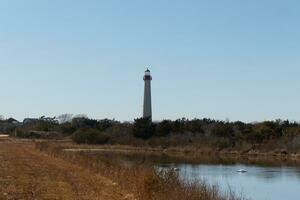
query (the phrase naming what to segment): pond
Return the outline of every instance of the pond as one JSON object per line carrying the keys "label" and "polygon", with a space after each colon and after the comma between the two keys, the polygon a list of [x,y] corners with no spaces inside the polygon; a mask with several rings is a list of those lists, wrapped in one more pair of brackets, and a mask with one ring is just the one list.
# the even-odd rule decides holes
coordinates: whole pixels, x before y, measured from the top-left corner
{"label": "pond", "polygon": [[[180,169],[179,173],[184,179],[188,180],[195,179],[204,180],[213,185],[218,185],[223,192],[230,190],[238,194],[242,194],[247,198],[255,200],[300,200],[300,168],[285,166],[271,167],[252,165],[235,164],[231,165],[213,164],[214,165],[206,164],[191,164],[187,163],[175,164],[170,163],[169,165],[164,163],[162,166],[163,168],[168,167]],[[242,169],[245,170],[245,173],[237,172]]]}
{"label": "pond", "polygon": [[[143,162],[147,162],[152,164],[159,169],[178,169],[178,172],[181,178],[186,181],[195,180],[205,181],[212,185],[216,185],[225,193],[229,191],[229,190],[248,199],[259,200],[300,200],[300,169],[299,164],[288,161],[274,161],[273,159],[266,161],[245,159],[209,157],[188,158],[184,157],[173,157],[165,155],[153,155],[133,153],[134,154],[122,153],[102,152],[92,153],[92,154],[98,156],[104,156],[110,158],[114,157],[123,162],[124,164],[131,165],[139,164]],[[245,171],[238,172],[243,169]]]}

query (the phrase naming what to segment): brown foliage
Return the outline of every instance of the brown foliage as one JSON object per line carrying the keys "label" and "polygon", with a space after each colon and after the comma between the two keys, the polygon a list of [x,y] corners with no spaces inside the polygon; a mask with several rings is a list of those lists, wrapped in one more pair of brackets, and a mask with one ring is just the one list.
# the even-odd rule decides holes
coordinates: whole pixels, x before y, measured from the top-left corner
{"label": "brown foliage", "polygon": [[244,199],[242,198],[238,198],[233,194],[221,194],[218,189],[219,188],[209,186],[203,182],[185,182],[181,180],[176,172],[172,170],[168,171],[160,171],[153,168],[145,163],[135,166],[125,166],[117,159],[111,159],[111,157],[105,158],[97,156],[83,154],[78,152],[67,152],[63,151],[63,146],[58,145],[45,142],[40,143],[36,143],[36,148],[53,156],[63,158],[76,165],[86,168],[92,173],[101,174],[101,175],[110,179],[120,186],[134,195],[137,199],[144,200],[170,200],[168,199],[177,200],[229,200]]}

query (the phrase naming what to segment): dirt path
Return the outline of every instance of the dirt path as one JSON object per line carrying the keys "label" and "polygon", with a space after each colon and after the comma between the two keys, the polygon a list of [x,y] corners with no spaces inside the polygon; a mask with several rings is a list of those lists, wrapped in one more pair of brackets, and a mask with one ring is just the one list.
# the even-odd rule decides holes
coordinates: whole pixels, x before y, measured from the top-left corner
{"label": "dirt path", "polygon": [[12,199],[17,200],[26,199],[49,200],[55,199],[60,200],[95,200],[109,200],[130,199],[130,195],[128,195],[118,187],[118,185],[107,179],[96,174],[91,173],[79,167],[69,163],[61,159],[52,157],[39,152],[35,150],[32,143],[18,142],[14,140],[0,139],[0,200]]}

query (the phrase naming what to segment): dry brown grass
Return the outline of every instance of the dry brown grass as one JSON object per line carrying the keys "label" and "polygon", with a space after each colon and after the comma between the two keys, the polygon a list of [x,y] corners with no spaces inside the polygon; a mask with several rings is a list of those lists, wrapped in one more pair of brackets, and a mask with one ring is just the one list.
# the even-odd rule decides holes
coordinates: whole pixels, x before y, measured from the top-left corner
{"label": "dry brown grass", "polygon": [[116,185],[120,185],[122,189],[132,193],[134,198],[142,200],[221,200],[233,200],[242,199],[244,198],[239,198],[233,193],[226,194],[221,194],[218,188],[209,186],[203,182],[189,182],[189,183],[181,181],[176,172],[172,171],[163,171],[159,172],[148,165],[144,163],[140,165],[127,167],[120,163],[118,159],[110,157],[106,158],[95,156],[85,156],[87,155],[79,152],[67,152],[62,150],[66,147],[61,144],[55,144],[47,142],[36,143],[36,147],[41,151],[55,157],[61,158],[86,169],[92,174],[100,174],[109,179],[114,181]]}
{"label": "dry brown grass", "polygon": [[130,199],[130,195],[113,182],[110,180],[98,174],[91,173],[78,165],[75,165],[61,158],[48,155],[37,151],[32,144],[33,143],[13,141],[15,140],[7,141],[8,140],[0,142],[0,200],[17,200],[21,199],[28,200],[47,200],[53,199],[72,200],[82,199],[87,200],[107,200]]}

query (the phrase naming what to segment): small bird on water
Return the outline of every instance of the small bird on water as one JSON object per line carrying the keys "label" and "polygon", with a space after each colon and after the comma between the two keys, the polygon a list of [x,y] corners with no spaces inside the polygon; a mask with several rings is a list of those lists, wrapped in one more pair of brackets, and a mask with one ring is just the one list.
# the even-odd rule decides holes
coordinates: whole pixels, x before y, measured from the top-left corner
{"label": "small bird on water", "polygon": [[172,170],[177,172],[181,170],[180,169],[175,167],[173,168],[172,169]]}

